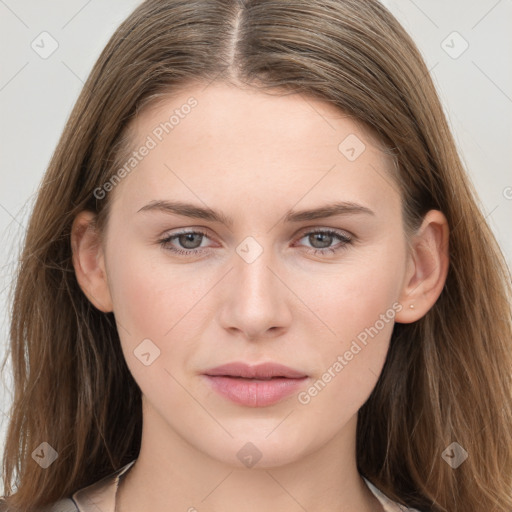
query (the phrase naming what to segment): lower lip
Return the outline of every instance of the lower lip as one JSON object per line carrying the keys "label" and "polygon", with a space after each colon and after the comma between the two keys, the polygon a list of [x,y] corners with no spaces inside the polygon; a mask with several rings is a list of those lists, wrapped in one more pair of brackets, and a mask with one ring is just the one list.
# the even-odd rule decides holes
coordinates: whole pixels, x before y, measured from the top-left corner
{"label": "lower lip", "polygon": [[206,377],[215,391],[236,403],[250,407],[262,407],[274,404],[297,391],[307,379],[307,377],[299,378],[274,378],[270,380],[256,380],[222,376],[212,376],[206,375]]}

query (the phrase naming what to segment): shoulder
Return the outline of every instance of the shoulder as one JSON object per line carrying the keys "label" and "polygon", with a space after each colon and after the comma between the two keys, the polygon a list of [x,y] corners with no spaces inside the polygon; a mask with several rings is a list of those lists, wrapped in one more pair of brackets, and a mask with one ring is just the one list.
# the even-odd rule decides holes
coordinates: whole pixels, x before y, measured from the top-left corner
{"label": "shoulder", "polygon": [[78,512],[79,508],[78,507],[73,500],[68,498],[65,498],[51,504],[44,508],[36,512]]}
{"label": "shoulder", "polygon": [[[34,512],[80,512],[77,506],[73,500],[68,498],[64,498],[42,508],[38,508],[37,510],[34,510]],[[11,512],[12,509],[9,508],[4,498],[0,498],[0,512]]]}
{"label": "shoulder", "polygon": [[[31,512],[99,512],[111,512],[115,510],[115,499],[119,478],[129,470],[136,461],[136,459],[116,471],[96,482],[75,492],[71,497],[64,498],[37,509],[31,510]],[[16,512],[8,506],[4,497],[0,496],[0,512]]]}

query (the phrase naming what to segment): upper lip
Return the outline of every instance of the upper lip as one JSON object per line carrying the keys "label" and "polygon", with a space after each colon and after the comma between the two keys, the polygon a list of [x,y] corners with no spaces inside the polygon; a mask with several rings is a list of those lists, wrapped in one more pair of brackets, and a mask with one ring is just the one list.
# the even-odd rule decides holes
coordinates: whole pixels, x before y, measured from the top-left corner
{"label": "upper lip", "polygon": [[277,363],[269,362],[252,365],[242,362],[232,362],[207,370],[204,375],[215,376],[226,376],[246,378],[268,378],[276,377],[295,378],[302,378],[307,376],[305,373]]}

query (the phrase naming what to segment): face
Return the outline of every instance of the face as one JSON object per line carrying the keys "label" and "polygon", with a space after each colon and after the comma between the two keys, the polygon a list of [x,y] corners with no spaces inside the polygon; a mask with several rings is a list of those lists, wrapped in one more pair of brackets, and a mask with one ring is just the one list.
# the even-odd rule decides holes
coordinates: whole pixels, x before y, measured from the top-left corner
{"label": "face", "polygon": [[[109,193],[111,213],[105,233],[103,251],[109,291],[126,361],[144,396],[145,424],[156,424],[209,456],[236,465],[240,448],[250,441],[262,455],[260,466],[286,464],[315,451],[344,432],[374,388],[383,367],[405,278],[408,258],[398,190],[390,174],[391,164],[364,129],[327,103],[299,95],[277,96],[218,84],[189,89],[144,112],[132,127],[136,164]],[[270,381],[210,376],[213,368],[235,361],[247,364],[278,363],[296,371],[295,378],[277,378]],[[334,206],[341,206],[336,212],[300,213]],[[178,213],[169,203],[191,204]],[[211,215],[188,216],[198,209],[207,209]]]}

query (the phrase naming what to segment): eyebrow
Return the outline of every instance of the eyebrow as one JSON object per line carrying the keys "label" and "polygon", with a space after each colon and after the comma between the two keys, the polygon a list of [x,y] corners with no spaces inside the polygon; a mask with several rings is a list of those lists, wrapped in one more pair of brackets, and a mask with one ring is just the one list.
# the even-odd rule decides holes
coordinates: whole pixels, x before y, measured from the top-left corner
{"label": "eyebrow", "polygon": [[[201,219],[224,224],[230,227],[234,224],[233,218],[213,209],[206,207],[202,207],[189,203],[178,201],[158,200],[154,200],[139,209],[138,212],[158,211],[197,219]],[[284,222],[300,222],[326,218],[339,215],[358,214],[363,214],[376,215],[372,210],[362,205],[348,201],[341,201],[327,204],[316,208],[297,211],[289,210],[284,217]]]}

